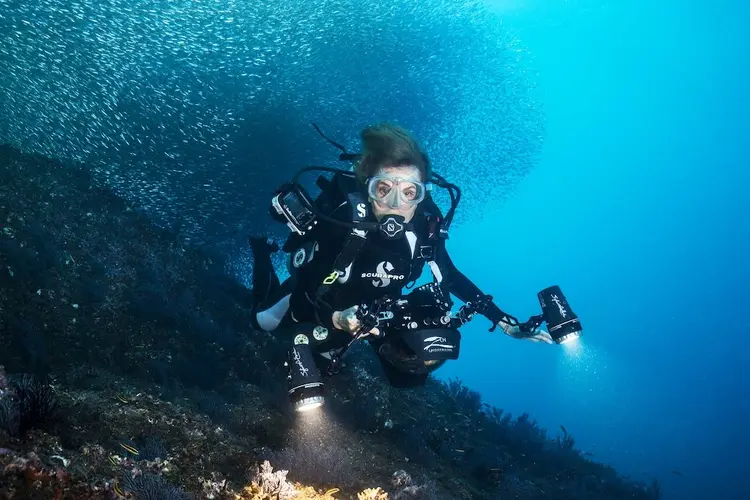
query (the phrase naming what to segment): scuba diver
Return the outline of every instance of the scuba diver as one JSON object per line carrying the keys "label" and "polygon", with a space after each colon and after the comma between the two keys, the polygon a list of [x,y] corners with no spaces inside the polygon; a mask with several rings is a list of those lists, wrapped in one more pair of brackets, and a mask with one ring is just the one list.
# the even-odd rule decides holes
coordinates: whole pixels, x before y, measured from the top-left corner
{"label": "scuba diver", "polygon": [[[252,327],[269,332],[292,328],[295,346],[311,343],[314,351],[334,364],[355,338],[365,338],[374,347],[390,383],[398,388],[422,385],[429,374],[449,359],[457,359],[460,336],[456,328],[476,314],[484,315],[492,323],[491,332],[498,326],[510,337],[553,344],[561,342],[539,327],[542,316],[523,324],[504,312],[454,265],[446,249],[448,229],[460,197],[460,190],[432,170],[428,157],[408,131],[394,124],[385,123],[366,127],[361,133],[363,154],[351,154],[342,146],[329,139],[314,125],[323,137],[343,152],[338,159],[353,162],[353,170],[313,167],[302,169],[291,183],[283,184],[273,196],[270,212],[274,219],[287,225],[292,232],[282,248],[288,255],[289,279],[281,283],[273,266],[272,256],[280,247],[264,236],[249,237],[254,260],[252,286],[253,303]],[[333,172],[332,178],[320,176],[316,182],[322,193],[313,200],[297,180],[306,171]],[[445,218],[429,194],[433,185],[449,190],[452,204]],[[425,265],[429,266],[434,280],[404,296],[403,289],[410,289],[421,276]],[[397,322],[400,330],[419,332],[418,338],[399,342],[385,330],[395,329]],[[456,317],[450,317],[451,294],[466,304]],[[423,350],[442,354],[425,360]],[[313,326],[300,336],[303,325]]]}

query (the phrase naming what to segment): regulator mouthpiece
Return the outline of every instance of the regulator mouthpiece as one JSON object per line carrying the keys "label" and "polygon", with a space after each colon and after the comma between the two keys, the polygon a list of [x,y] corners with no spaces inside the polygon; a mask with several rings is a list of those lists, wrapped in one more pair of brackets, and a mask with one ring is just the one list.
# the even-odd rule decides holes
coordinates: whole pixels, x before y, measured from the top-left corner
{"label": "regulator mouthpiece", "polygon": [[577,315],[573,312],[568,303],[559,286],[551,286],[539,292],[538,297],[542,310],[542,314],[550,335],[557,344],[562,344],[576,339],[581,336],[582,327]]}

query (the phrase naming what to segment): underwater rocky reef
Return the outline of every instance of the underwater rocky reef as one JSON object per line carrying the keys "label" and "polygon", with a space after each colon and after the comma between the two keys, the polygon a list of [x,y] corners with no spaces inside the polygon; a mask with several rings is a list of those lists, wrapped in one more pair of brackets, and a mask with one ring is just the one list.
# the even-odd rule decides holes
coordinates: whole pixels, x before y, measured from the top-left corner
{"label": "underwater rocky reef", "polygon": [[0,146],[0,438],[0,499],[250,499],[259,498],[386,499],[497,499],[604,500],[660,498],[658,482],[645,484],[626,478],[579,450],[564,428],[553,438],[527,415],[513,416],[483,403],[481,396],[455,379],[447,383],[431,378],[423,389],[393,389],[385,382],[378,362],[364,344],[353,348],[340,375],[327,381],[326,406],[315,415],[294,415],[286,398],[282,363],[286,347],[271,335],[249,330],[250,292],[227,270],[226,257],[188,244],[172,231],[154,226],[141,210],[94,182],[86,169]]}

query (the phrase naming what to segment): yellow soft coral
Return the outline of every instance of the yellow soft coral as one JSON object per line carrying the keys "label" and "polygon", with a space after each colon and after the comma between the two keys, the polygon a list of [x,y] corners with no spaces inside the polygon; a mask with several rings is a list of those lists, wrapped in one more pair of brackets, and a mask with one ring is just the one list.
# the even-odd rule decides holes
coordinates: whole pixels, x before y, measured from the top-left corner
{"label": "yellow soft coral", "polygon": [[[338,500],[333,495],[340,490],[337,488],[330,489],[324,493],[320,493],[311,487],[306,487],[296,482],[294,485],[296,491],[293,497],[296,500]],[[253,483],[249,486],[245,487],[239,495],[235,495],[235,500],[278,500],[278,495],[266,493],[258,484]]]}
{"label": "yellow soft coral", "polygon": [[235,495],[235,500],[276,500],[274,496],[264,493],[260,487],[256,484],[254,484],[245,487],[239,495]]}
{"label": "yellow soft coral", "polygon": [[388,494],[379,487],[377,488],[369,488],[358,494],[358,500],[388,500]]}
{"label": "yellow soft coral", "polygon": [[[296,482],[295,486],[297,491],[293,498],[296,500],[336,500],[333,494],[339,492],[338,488],[331,489],[323,493],[319,493],[312,487],[305,487]],[[235,500],[278,500],[277,495],[271,495],[264,493],[260,487],[256,484],[252,484],[249,486],[245,487],[239,495],[235,495]],[[377,488],[370,488],[358,493],[358,500],[388,500],[388,494],[379,487]]]}
{"label": "yellow soft coral", "polygon": [[[235,496],[235,500],[337,500],[333,495],[339,492],[339,488],[333,488],[321,493],[317,491],[312,487],[302,485],[298,483],[292,483],[286,480],[287,470],[274,472],[270,462],[266,460],[256,471],[255,476],[250,485],[244,488],[240,494]],[[358,500],[388,500],[388,493],[379,488],[370,488],[358,494]]]}
{"label": "yellow soft coral", "polygon": [[295,487],[298,491],[298,495],[294,497],[297,500],[336,500],[333,494],[340,490],[337,488],[331,489],[322,494],[317,492],[314,488],[310,487],[305,487],[298,483],[295,483]]}

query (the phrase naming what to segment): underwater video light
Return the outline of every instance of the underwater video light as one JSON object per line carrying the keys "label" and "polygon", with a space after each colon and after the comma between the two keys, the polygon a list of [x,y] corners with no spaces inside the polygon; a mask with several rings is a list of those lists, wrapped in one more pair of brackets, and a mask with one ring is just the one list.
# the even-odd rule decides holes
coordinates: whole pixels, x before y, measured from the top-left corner
{"label": "underwater video light", "polygon": [[538,297],[542,310],[542,315],[547,325],[548,331],[553,340],[558,344],[562,344],[576,339],[581,336],[582,327],[577,315],[573,312],[568,303],[559,286],[555,285],[547,288],[538,293]]}
{"label": "underwater video light", "polygon": [[306,412],[321,407],[324,403],[324,386],[321,375],[315,363],[313,352],[306,335],[300,334],[295,337],[295,343],[288,353],[288,361],[284,364],[289,368],[288,379],[288,394],[294,410],[298,412]]}

